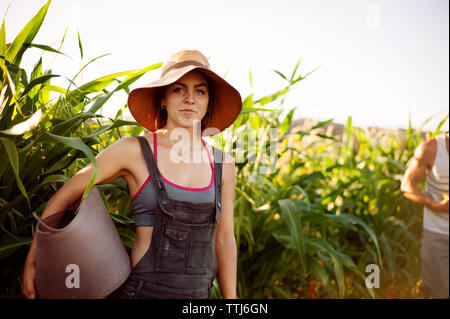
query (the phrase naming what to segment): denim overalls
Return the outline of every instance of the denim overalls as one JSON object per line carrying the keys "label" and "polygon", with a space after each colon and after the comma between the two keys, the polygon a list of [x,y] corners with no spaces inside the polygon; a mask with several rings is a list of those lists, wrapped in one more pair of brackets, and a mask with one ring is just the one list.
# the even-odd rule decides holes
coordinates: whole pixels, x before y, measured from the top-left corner
{"label": "denim overalls", "polygon": [[221,212],[222,153],[222,151],[214,147],[215,201],[210,203],[194,203],[170,199],[167,193],[151,149],[144,137],[138,137],[151,176],[150,180],[157,195],[158,204],[155,213],[156,217],[150,247],[133,269],[130,275],[123,285],[109,296],[109,298],[155,298],[202,299],[209,298],[211,289],[217,270],[217,264],[215,250],[215,237]]}

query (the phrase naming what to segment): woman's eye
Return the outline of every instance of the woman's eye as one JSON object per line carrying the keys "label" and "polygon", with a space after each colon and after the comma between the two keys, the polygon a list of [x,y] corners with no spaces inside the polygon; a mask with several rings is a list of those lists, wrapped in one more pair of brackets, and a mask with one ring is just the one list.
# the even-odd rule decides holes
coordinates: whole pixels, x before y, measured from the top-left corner
{"label": "woman's eye", "polygon": [[207,94],[202,90],[198,90],[197,92],[201,94]]}
{"label": "woman's eye", "polygon": [[181,88],[176,88],[172,91],[175,92],[180,92],[181,90]]}

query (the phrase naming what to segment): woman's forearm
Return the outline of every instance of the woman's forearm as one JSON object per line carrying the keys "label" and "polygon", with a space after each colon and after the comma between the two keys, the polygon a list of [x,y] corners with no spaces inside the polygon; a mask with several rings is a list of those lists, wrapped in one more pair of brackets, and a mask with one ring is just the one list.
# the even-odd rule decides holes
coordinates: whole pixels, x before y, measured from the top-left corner
{"label": "woman's forearm", "polygon": [[236,299],[236,284],[237,262],[237,252],[236,243],[234,239],[230,240],[220,243],[216,243],[216,251],[218,266],[218,279],[223,299]]}

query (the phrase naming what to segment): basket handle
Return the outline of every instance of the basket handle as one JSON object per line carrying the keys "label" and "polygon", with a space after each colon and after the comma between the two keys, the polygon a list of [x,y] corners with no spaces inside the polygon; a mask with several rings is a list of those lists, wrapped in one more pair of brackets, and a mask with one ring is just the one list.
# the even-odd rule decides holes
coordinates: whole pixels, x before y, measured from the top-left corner
{"label": "basket handle", "polygon": [[42,224],[44,227],[53,232],[58,232],[63,230],[61,229],[59,229],[48,226],[36,213],[36,212],[33,211],[32,214],[34,218],[38,221],[38,223]]}

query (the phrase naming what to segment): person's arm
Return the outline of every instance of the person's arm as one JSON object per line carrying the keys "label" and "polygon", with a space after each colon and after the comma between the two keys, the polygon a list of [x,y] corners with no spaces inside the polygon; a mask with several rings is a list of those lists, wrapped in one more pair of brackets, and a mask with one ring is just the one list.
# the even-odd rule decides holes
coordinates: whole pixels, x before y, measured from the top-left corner
{"label": "person's arm", "polygon": [[[64,210],[81,198],[92,176],[93,172],[92,164],[89,164],[78,172],[53,195],[47,203],[41,217],[43,219],[53,214]],[[102,184],[107,183],[123,175],[127,166],[127,156],[122,155],[131,150],[130,145],[134,142],[129,139],[124,139],[114,143],[97,155],[96,159],[98,167],[97,175],[95,180],[95,184]],[[27,298],[36,298],[34,282],[35,283],[36,233],[25,261],[23,276],[22,294]]]}
{"label": "person's arm", "polygon": [[222,199],[222,206],[221,215],[216,235],[216,242],[215,246],[218,266],[218,279],[223,299],[232,299],[236,298],[237,255],[237,250],[234,232],[233,217],[234,196],[236,181],[236,174],[234,162],[232,157],[225,153],[225,160],[223,166]]}
{"label": "person's arm", "polygon": [[427,170],[428,170],[432,167],[436,153],[437,146],[435,139],[421,143],[418,147],[410,164],[406,171],[401,184],[401,189],[405,197],[436,212],[449,212],[449,200],[447,199],[437,202],[432,198],[424,193],[418,186],[418,184],[425,175]]}

